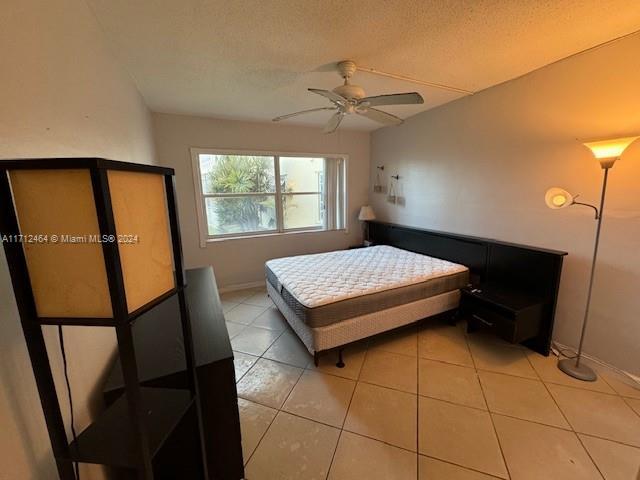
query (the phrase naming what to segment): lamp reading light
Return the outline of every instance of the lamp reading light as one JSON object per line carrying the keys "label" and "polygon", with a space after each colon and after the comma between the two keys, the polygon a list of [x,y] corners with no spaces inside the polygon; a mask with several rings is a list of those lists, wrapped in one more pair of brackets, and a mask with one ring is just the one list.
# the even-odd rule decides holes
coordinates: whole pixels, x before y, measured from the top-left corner
{"label": "lamp reading light", "polygon": [[630,137],[625,137],[609,140],[605,140],[589,142],[584,143],[585,146],[591,150],[595,158],[599,160],[603,169],[611,168],[630,144],[640,137],[638,136],[632,136]]}
{"label": "lamp reading light", "polygon": [[545,195],[545,202],[548,207],[554,209],[558,209],[567,207],[573,204],[574,200],[574,196],[565,190],[561,188],[557,187],[553,187],[548,189]]}
{"label": "lamp reading light", "polygon": [[567,201],[567,200],[566,196],[558,194],[559,195],[555,195],[552,199],[552,203],[556,206],[561,207],[566,205]]}

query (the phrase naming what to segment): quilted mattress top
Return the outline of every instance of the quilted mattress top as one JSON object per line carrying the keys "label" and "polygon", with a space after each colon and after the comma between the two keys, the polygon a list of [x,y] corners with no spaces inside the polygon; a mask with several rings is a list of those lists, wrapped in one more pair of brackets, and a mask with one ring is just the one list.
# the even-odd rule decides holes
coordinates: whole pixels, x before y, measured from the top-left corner
{"label": "quilted mattress top", "polygon": [[406,286],[427,281],[431,279],[466,271],[467,267],[447,261],[383,245],[371,247],[281,258],[267,261],[266,264],[279,281],[278,289],[286,288],[300,303],[309,308],[316,307],[355,297]]}

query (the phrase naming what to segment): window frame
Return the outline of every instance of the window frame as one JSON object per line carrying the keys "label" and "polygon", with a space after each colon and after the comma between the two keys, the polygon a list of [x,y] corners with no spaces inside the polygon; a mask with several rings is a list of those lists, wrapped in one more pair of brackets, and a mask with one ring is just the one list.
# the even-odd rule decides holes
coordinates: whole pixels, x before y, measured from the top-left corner
{"label": "window frame", "polygon": [[[325,153],[314,153],[256,150],[201,148],[192,147],[190,149],[200,244],[203,249],[209,243],[229,240],[308,233],[333,232],[338,231],[349,232],[348,175],[349,156],[345,154]],[[336,207],[339,203],[343,205],[343,212],[336,216],[341,216],[343,223],[342,228],[327,228],[325,218],[325,225],[316,227],[284,228],[284,216],[280,177],[280,157],[323,158],[341,159],[344,163],[343,170],[343,187],[338,193],[338,198],[335,203]],[[275,191],[271,193],[256,192],[242,193],[208,194],[203,193],[199,158],[201,154],[210,155],[269,156],[274,158]],[[276,208],[276,228],[269,230],[210,235],[206,216],[206,197],[219,198],[246,197],[248,196],[274,196]],[[289,195],[318,195],[318,192],[296,192]],[[330,203],[327,198],[326,203]]]}

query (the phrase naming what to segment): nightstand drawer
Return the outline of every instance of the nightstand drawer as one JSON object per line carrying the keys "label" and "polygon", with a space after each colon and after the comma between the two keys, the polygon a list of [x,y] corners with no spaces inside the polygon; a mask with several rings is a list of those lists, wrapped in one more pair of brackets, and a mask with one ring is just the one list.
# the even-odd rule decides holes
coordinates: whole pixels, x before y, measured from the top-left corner
{"label": "nightstand drawer", "polygon": [[535,336],[539,330],[542,309],[538,305],[514,311],[471,295],[463,295],[460,306],[461,312],[468,320],[468,331],[472,332],[479,328],[491,331],[503,339],[512,343],[519,343]]}
{"label": "nightstand drawer", "polygon": [[463,312],[468,316],[467,320],[472,330],[476,327],[480,327],[484,329],[489,329],[502,338],[510,342],[516,342],[516,323],[514,318],[510,318],[505,312],[496,311],[495,309],[485,307],[478,301],[472,301],[470,306],[468,303],[463,306]]}

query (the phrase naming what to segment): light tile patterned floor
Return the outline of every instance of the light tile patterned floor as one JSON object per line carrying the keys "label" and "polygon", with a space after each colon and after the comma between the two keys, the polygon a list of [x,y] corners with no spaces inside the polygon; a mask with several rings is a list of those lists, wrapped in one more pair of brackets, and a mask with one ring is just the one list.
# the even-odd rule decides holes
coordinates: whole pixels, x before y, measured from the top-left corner
{"label": "light tile patterned floor", "polygon": [[262,289],[250,289],[221,295],[234,352],[247,480],[486,480],[498,478],[517,480],[561,479],[640,480],[640,388],[617,374],[597,365],[600,375],[597,382],[579,382],[558,371],[555,357],[546,357],[481,333],[467,336],[461,323],[457,328],[432,320],[351,345],[345,352],[346,368],[338,369],[335,354],[324,355],[317,369],[308,353]]}

